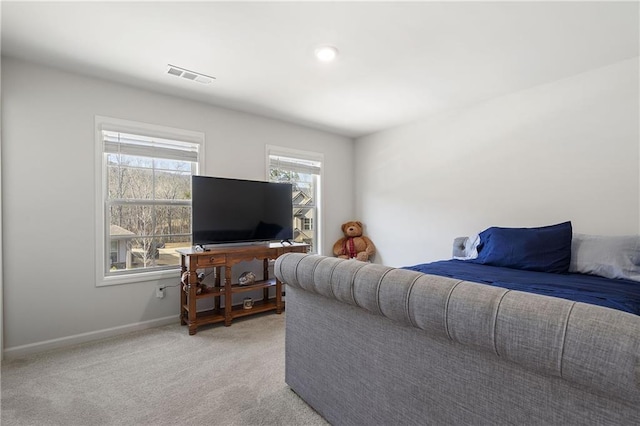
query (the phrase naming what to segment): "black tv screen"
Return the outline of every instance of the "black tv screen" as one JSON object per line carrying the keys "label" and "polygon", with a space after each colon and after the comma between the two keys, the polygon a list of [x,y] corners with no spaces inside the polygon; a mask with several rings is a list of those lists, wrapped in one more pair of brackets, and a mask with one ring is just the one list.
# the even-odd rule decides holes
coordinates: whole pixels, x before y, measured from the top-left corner
{"label": "black tv screen", "polygon": [[192,235],[193,245],[202,245],[266,241],[281,241],[293,238],[292,213],[292,188],[291,184],[200,176],[192,176]]}

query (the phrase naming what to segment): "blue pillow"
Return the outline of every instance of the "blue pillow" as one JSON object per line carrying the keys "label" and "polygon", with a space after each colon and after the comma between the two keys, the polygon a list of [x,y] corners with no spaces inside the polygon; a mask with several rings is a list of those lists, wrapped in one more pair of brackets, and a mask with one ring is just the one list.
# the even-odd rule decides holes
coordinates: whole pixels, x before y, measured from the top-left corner
{"label": "blue pillow", "polygon": [[478,247],[478,257],[469,262],[517,269],[544,272],[559,273],[568,273],[571,258],[572,226],[570,221],[559,224],[535,228],[508,228],[492,227],[480,232],[480,243]]}

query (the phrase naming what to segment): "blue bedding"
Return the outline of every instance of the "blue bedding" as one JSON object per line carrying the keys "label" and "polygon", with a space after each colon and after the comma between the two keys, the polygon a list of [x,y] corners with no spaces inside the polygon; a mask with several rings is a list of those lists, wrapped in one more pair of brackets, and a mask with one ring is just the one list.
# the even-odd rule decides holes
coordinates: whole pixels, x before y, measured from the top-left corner
{"label": "blue bedding", "polygon": [[481,283],[509,289],[550,296],[602,306],[640,315],[640,282],[618,279],[611,279],[590,275],[570,273],[566,274],[561,274],[519,270],[510,268],[484,265],[458,260],[448,260],[412,266],[403,268],[429,274],[449,277],[462,280]]}

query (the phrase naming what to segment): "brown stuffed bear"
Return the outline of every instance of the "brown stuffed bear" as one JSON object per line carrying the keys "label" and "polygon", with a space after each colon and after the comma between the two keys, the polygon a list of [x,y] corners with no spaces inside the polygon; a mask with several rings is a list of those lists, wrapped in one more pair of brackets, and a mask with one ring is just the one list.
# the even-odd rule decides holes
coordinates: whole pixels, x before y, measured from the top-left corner
{"label": "brown stuffed bear", "polygon": [[361,222],[355,221],[351,221],[342,225],[342,230],[345,236],[337,241],[333,247],[333,252],[335,256],[345,259],[350,259],[354,258],[361,261],[368,261],[370,257],[374,255],[375,251],[375,247],[370,239],[362,235],[363,231],[363,226]]}

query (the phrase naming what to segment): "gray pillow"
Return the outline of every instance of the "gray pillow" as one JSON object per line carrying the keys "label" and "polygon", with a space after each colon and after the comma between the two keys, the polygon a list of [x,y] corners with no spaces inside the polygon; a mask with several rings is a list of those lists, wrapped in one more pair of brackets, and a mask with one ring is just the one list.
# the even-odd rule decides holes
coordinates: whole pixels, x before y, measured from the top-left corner
{"label": "gray pillow", "polygon": [[624,279],[640,281],[640,236],[606,236],[579,234],[574,233],[572,237],[571,260],[568,272],[590,274],[613,279]]}

